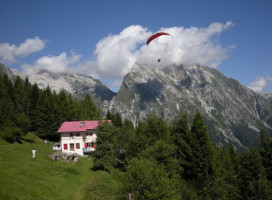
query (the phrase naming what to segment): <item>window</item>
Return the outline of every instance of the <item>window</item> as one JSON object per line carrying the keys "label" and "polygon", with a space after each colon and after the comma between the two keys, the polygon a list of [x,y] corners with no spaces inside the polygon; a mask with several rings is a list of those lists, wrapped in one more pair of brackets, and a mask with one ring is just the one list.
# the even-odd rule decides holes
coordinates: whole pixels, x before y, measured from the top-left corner
{"label": "window", "polygon": [[74,151],[74,143],[70,143],[70,151]]}
{"label": "window", "polygon": [[76,143],[76,149],[80,149],[80,143]]}
{"label": "window", "polygon": [[63,149],[65,150],[69,149],[67,147],[67,143],[66,145],[65,143]]}
{"label": "window", "polygon": [[91,148],[95,148],[95,143],[91,142],[92,143],[85,143],[85,148],[89,148],[87,147]]}

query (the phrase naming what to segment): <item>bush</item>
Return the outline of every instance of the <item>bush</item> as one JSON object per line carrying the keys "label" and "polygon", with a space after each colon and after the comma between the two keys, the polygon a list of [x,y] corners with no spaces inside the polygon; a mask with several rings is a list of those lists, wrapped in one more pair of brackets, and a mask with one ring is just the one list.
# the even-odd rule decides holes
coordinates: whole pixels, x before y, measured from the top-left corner
{"label": "bush", "polygon": [[0,131],[0,136],[7,141],[12,143],[13,142],[20,142],[22,138],[23,134],[23,132],[20,128],[14,127],[15,128],[8,127],[4,127],[4,129]]}

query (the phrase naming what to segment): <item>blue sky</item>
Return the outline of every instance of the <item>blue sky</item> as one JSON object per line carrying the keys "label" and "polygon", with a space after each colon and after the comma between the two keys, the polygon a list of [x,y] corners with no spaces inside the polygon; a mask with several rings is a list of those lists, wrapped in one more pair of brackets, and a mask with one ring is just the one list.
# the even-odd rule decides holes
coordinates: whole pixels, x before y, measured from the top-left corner
{"label": "blue sky", "polygon": [[[156,67],[173,63],[196,63],[215,68],[228,77],[232,78],[258,92],[272,92],[272,0],[151,0],[139,0],[135,1],[125,0],[82,0],[78,1],[64,0],[0,0],[0,61],[10,68],[28,72],[44,68],[55,72],[73,71],[92,76],[99,79],[115,91],[117,91],[125,74],[129,72],[135,62],[144,63]],[[162,36],[151,45],[146,46],[144,41],[152,34],[159,31],[166,31],[174,37]],[[159,57],[162,61],[160,63],[156,62]]]}

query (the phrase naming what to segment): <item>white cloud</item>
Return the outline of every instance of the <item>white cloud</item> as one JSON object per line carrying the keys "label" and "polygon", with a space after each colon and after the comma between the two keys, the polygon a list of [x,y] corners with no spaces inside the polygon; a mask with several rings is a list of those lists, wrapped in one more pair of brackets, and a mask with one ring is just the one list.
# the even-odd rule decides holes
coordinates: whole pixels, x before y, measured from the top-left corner
{"label": "white cloud", "polygon": [[89,72],[99,74],[99,76],[114,77],[122,77],[127,73],[128,73],[135,62],[143,63],[151,65],[151,66],[158,65],[157,60],[161,59],[160,66],[166,65],[174,63],[178,64],[187,63],[187,64],[196,63],[214,68],[218,67],[223,60],[227,58],[229,49],[234,48],[233,45],[228,48],[223,48],[220,44],[217,39],[223,31],[233,26],[233,22],[226,22],[225,24],[221,23],[213,23],[207,27],[203,28],[192,27],[188,28],[180,27],[163,28],[157,31],[164,31],[171,34],[173,36],[162,36],[154,40],[147,46],[145,42],[152,33],[142,26],[136,25],[129,26],[116,35],[110,35],[104,38],[97,43],[95,51],[96,59],[89,68]]}
{"label": "white cloud", "polygon": [[72,53],[71,57],[68,57],[66,53],[62,53],[58,56],[45,56],[39,59],[32,65],[24,64],[21,66],[23,70],[27,73],[32,72],[33,70],[37,70],[45,69],[51,72],[59,73],[68,71],[69,70],[73,70],[74,66],[75,65],[76,65],[80,58],[80,55],[78,55],[72,52]]}
{"label": "white cloud", "polygon": [[126,28],[117,35],[110,35],[104,38],[97,43],[95,51],[97,67],[100,74],[104,76],[113,77],[121,77],[128,73],[133,64],[136,62],[137,55],[140,53],[138,48],[140,44],[143,44],[146,39],[151,33],[147,29],[142,27],[138,25],[133,25]]}
{"label": "white cloud", "polygon": [[[115,78],[121,78],[130,71],[135,62],[146,64],[153,66],[165,66],[173,63],[178,64],[184,64],[196,63],[215,68],[228,56],[228,52],[234,45],[224,49],[220,44],[218,38],[223,31],[233,26],[233,22],[226,22],[225,24],[221,23],[213,23],[206,27],[201,28],[195,27],[186,28],[182,27],[178,27],[162,28],[157,31],[163,31],[168,32],[172,36],[162,36],[154,40],[147,46],[145,43],[152,33],[151,31],[139,25],[132,25],[124,29],[118,34],[111,34],[99,41],[96,46],[94,53],[94,59],[75,63],[73,61],[78,61],[80,56],[73,54],[71,58],[67,57],[66,53],[63,53],[58,56],[45,56],[36,61],[34,65],[29,65],[25,64],[21,67],[28,70],[33,69],[40,69],[45,68],[49,70],[61,72],[72,68],[80,73],[90,75],[96,78],[110,77]],[[162,59],[160,63],[157,62],[158,59]]]}
{"label": "white cloud", "polygon": [[259,93],[264,92],[266,88],[271,87],[272,83],[272,77],[267,76],[265,77],[257,77],[257,80],[254,81],[248,84],[248,88],[249,88],[254,91]]}
{"label": "white cloud", "polygon": [[0,43],[0,57],[3,62],[15,62],[17,57],[25,57],[33,53],[37,52],[41,50],[45,47],[45,41],[42,40],[38,37],[37,37],[30,39],[26,39],[24,43],[22,43],[18,46],[17,46],[14,44],[4,43]]}

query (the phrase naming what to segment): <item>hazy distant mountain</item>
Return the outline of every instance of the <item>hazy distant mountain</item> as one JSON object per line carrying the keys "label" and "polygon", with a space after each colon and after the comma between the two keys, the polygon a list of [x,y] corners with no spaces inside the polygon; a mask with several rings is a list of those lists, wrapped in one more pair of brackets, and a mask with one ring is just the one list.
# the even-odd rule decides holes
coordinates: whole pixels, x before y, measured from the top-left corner
{"label": "hazy distant mountain", "polygon": [[145,65],[135,64],[130,73],[126,76],[118,93],[113,99],[109,106],[110,110],[120,112],[124,118],[132,119],[135,123],[145,117],[150,113],[156,114],[164,117],[166,120],[171,121],[181,110],[187,112],[191,120],[197,108],[201,112],[206,121],[212,140],[216,141],[219,145],[224,145],[230,141],[234,142],[237,147],[243,148],[251,145],[255,145],[259,139],[259,131],[263,128],[271,132],[272,130],[272,105],[266,98],[242,85],[237,81],[226,77],[217,70],[197,65],[183,65],[177,66],[173,65],[160,69],[151,68]]}
{"label": "hazy distant mountain", "polygon": [[29,82],[33,84],[36,83],[39,88],[45,88],[48,86],[53,90],[58,92],[63,89],[70,93],[78,99],[82,99],[87,93],[91,95],[93,99],[97,106],[102,106],[104,101],[110,101],[116,94],[100,81],[92,77],[76,73],[73,74],[69,73],[53,73],[46,70],[43,70],[29,74],[25,74],[20,72],[16,70],[13,70],[13,73],[18,75],[24,79],[27,76],[29,80]]}

